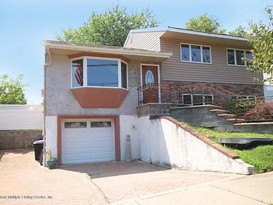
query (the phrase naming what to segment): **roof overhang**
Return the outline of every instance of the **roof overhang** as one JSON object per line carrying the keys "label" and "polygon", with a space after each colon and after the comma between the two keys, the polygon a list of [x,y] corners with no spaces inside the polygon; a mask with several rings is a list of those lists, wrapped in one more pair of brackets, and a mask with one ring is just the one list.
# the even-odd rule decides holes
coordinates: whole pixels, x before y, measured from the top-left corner
{"label": "roof overhang", "polygon": [[182,29],[173,27],[167,27],[169,28],[165,31],[168,32],[173,32],[185,34],[194,35],[202,36],[207,37],[216,38],[232,40],[242,41],[246,42],[248,41],[244,38],[239,36],[234,36],[223,34],[208,33],[199,31],[195,31],[186,29]]}
{"label": "roof overhang", "polygon": [[49,41],[47,40],[42,42],[42,43],[46,48],[55,49],[67,50],[71,51],[84,52],[89,53],[87,52],[94,53],[111,54],[129,56],[133,57],[134,56],[139,57],[143,57],[160,58],[167,59],[171,57],[173,53],[167,52],[160,52],[143,50],[135,49],[130,49],[122,47],[103,46],[93,45],[80,44],[70,43],[58,41]]}
{"label": "roof overhang", "polygon": [[223,45],[232,46],[242,48],[251,48],[246,38],[238,36],[233,36],[225,34],[205,33],[207,32],[196,31],[192,30],[173,27],[168,26],[170,27],[160,27],[143,29],[139,29],[131,30],[130,33],[154,32],[156,32],[161,31],[162,33],[161,37],[164,38],[171,38],[183,41],[183,40],[200,42],[201,43],[209,43]]}

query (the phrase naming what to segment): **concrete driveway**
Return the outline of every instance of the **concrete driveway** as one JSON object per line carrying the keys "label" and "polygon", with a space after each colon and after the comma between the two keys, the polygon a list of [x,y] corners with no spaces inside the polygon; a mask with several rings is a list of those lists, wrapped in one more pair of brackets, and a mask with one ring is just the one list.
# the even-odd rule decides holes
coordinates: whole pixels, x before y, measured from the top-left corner
{"label": "concrete driveway", "polygon": [[[34,160],[34,154],[32,150],[16,150],[14,151],[0,151],[0,204],[98,204],[220,204],[225,204],[225,202],[230,202],[234,199],[235,204],[256,204],[273,203],[272,193],[273,187],[273,174],[248,176],[200,172],[192,172],[177,170],[171,170],[137,161],[133,162],[115,162],[92,164],[87,164],[63,166],[53,170],[42,167]],[[261,186],[255,186],[250,195],[247,191],[243,192],[238,185],[244,183],[246,187],[252,186],[247,180],[255,178],[254,182],[269,181],[268,187],[261,187],[266,190],[257,191]],[[255,176],[265,176],[264,179],[258,180]],[[228,200],[224,200],[227,195]],[[258,193],[262,194],[260,198]]]}

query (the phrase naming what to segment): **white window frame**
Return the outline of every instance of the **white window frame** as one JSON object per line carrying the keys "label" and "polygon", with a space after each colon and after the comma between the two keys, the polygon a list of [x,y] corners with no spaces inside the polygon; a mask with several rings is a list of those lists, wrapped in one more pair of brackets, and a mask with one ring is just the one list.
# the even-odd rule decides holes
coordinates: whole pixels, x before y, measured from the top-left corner
{"label": "white window frame", "polygon": [[187,105],[188,104],[184,104],[184,96],[190,96],[191,98],[191,104],[189,105],[194,105],[194,96],[201,96],[202,98],[202,104],[205,105],[206,105],[205,101],[205,97],[208,96],[210,96],[212,98],[212,102],[214,102],[214,95],[212,94],[196,94],[188,93],[184,93],[183,95],[182,93],[181,100],[181,101],[183,105]]}
{"label": "white window frame", "polygon": [[[246,67],[247,65],[247,63],[244,59],[244,65],[238,65],[237,62],[236,51],[243,51],[244,53],[244,58],[246,58],[246,52],[251,52],[250,50],[242,49],[230,48],[226,48],[226,55],[227,65],[230,66],[242,67]],[[228,50],[233,50],[234,58],[234,60],[235,64],[229,64],[228,59]]]}
{"label": "white window frame", "polygon": [[[82,56],[84,57],[80,57],[71,59],[71,89],[79,88],[84,87],[101,88],[121,89],[129,90],[128,73],[128,63],[121,59],[117,58],[109,58],[90,56]],[[88,78],[87,71],[87,59],[93,59],[110,60],[116,60],[118,63],[118,87],[100,86],[88,86],[87,83],[87,76]],[[76,60],[80,60],[82,59],[83,61],[83,86],[73,87],[72,84],[73,86],[72,66],[72,62]],[[125,65],[126,63],[127,83],[127,88],[124,88],[123,89],[121,79],[122,81],[121,72],[121,63],[122,61]]]}
{"label": "white window frame", "polygon": [[[211,46],[206,45],[194,44],[184,43],[180,43],[180,58],[181,62],[194,63],[208,64],[212,64],[212,57]],[[196,61],[192,61],[192,46],[199,46],[200,48],[201,56],[201,60],[200,62]],[[183,60],[182,57],[182,45],[188,45],[189,47],[189,61]],[[208,47],[210,52],[210,62],[204,62],[203,59],[203,47]]]}

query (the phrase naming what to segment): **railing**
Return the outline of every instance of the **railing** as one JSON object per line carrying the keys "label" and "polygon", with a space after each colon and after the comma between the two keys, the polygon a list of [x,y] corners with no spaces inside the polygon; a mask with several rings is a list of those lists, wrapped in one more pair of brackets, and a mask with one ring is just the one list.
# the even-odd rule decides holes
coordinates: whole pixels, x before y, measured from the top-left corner
{"label": "railing", "polygon": [[149,84],[138,88],[138,104],[141,105],[149,103],[169,103],[174,104],[177,106],[202,105],[210,104],[214,105],[218,105],[229,111],[230,113],[235,114],[237,120],[249,122],[273,121],[273,97],[257,97],[253,95],[240,95],[236,94],[210,83],[201,83],[190,85],[181,86],[173,84],[162,83],[160,84]]}
{"label": "railing", "polygon": [[160,89],[160,85],[158,84],[147,84],[143,86],[138,88],[138,105],[141,105],[149,103],[158,103],[160,102],[159,97]]}

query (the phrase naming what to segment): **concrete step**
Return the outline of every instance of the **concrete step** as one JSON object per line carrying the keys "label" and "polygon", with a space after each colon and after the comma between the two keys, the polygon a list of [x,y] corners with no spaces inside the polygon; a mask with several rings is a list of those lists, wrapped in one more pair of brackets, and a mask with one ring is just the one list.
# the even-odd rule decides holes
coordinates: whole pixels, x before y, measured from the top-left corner
{"label": "concrete step", "polygon": [[220,114],[219,114],[216,116],[223,117],[226,119],[231,119],[236,117],[236,115],[227,113],[222,113]]}
{"label": "concrete step", "polygon": [[229,122],[240,123],[245,122],[245,119],[241,119],[237,118],[239,119],[234,118],[230,118],[225,120]]}
{"label": "concrete step", "polygon": [[223,107],[216,105],[210,105],[210,108],[213,109],[223,109]]}
{"label": "concrete step", "polygon": [[211,109],[210,112],[216,112],[218,114],[223,114],[228,113],[228,111],[223,109]]}

